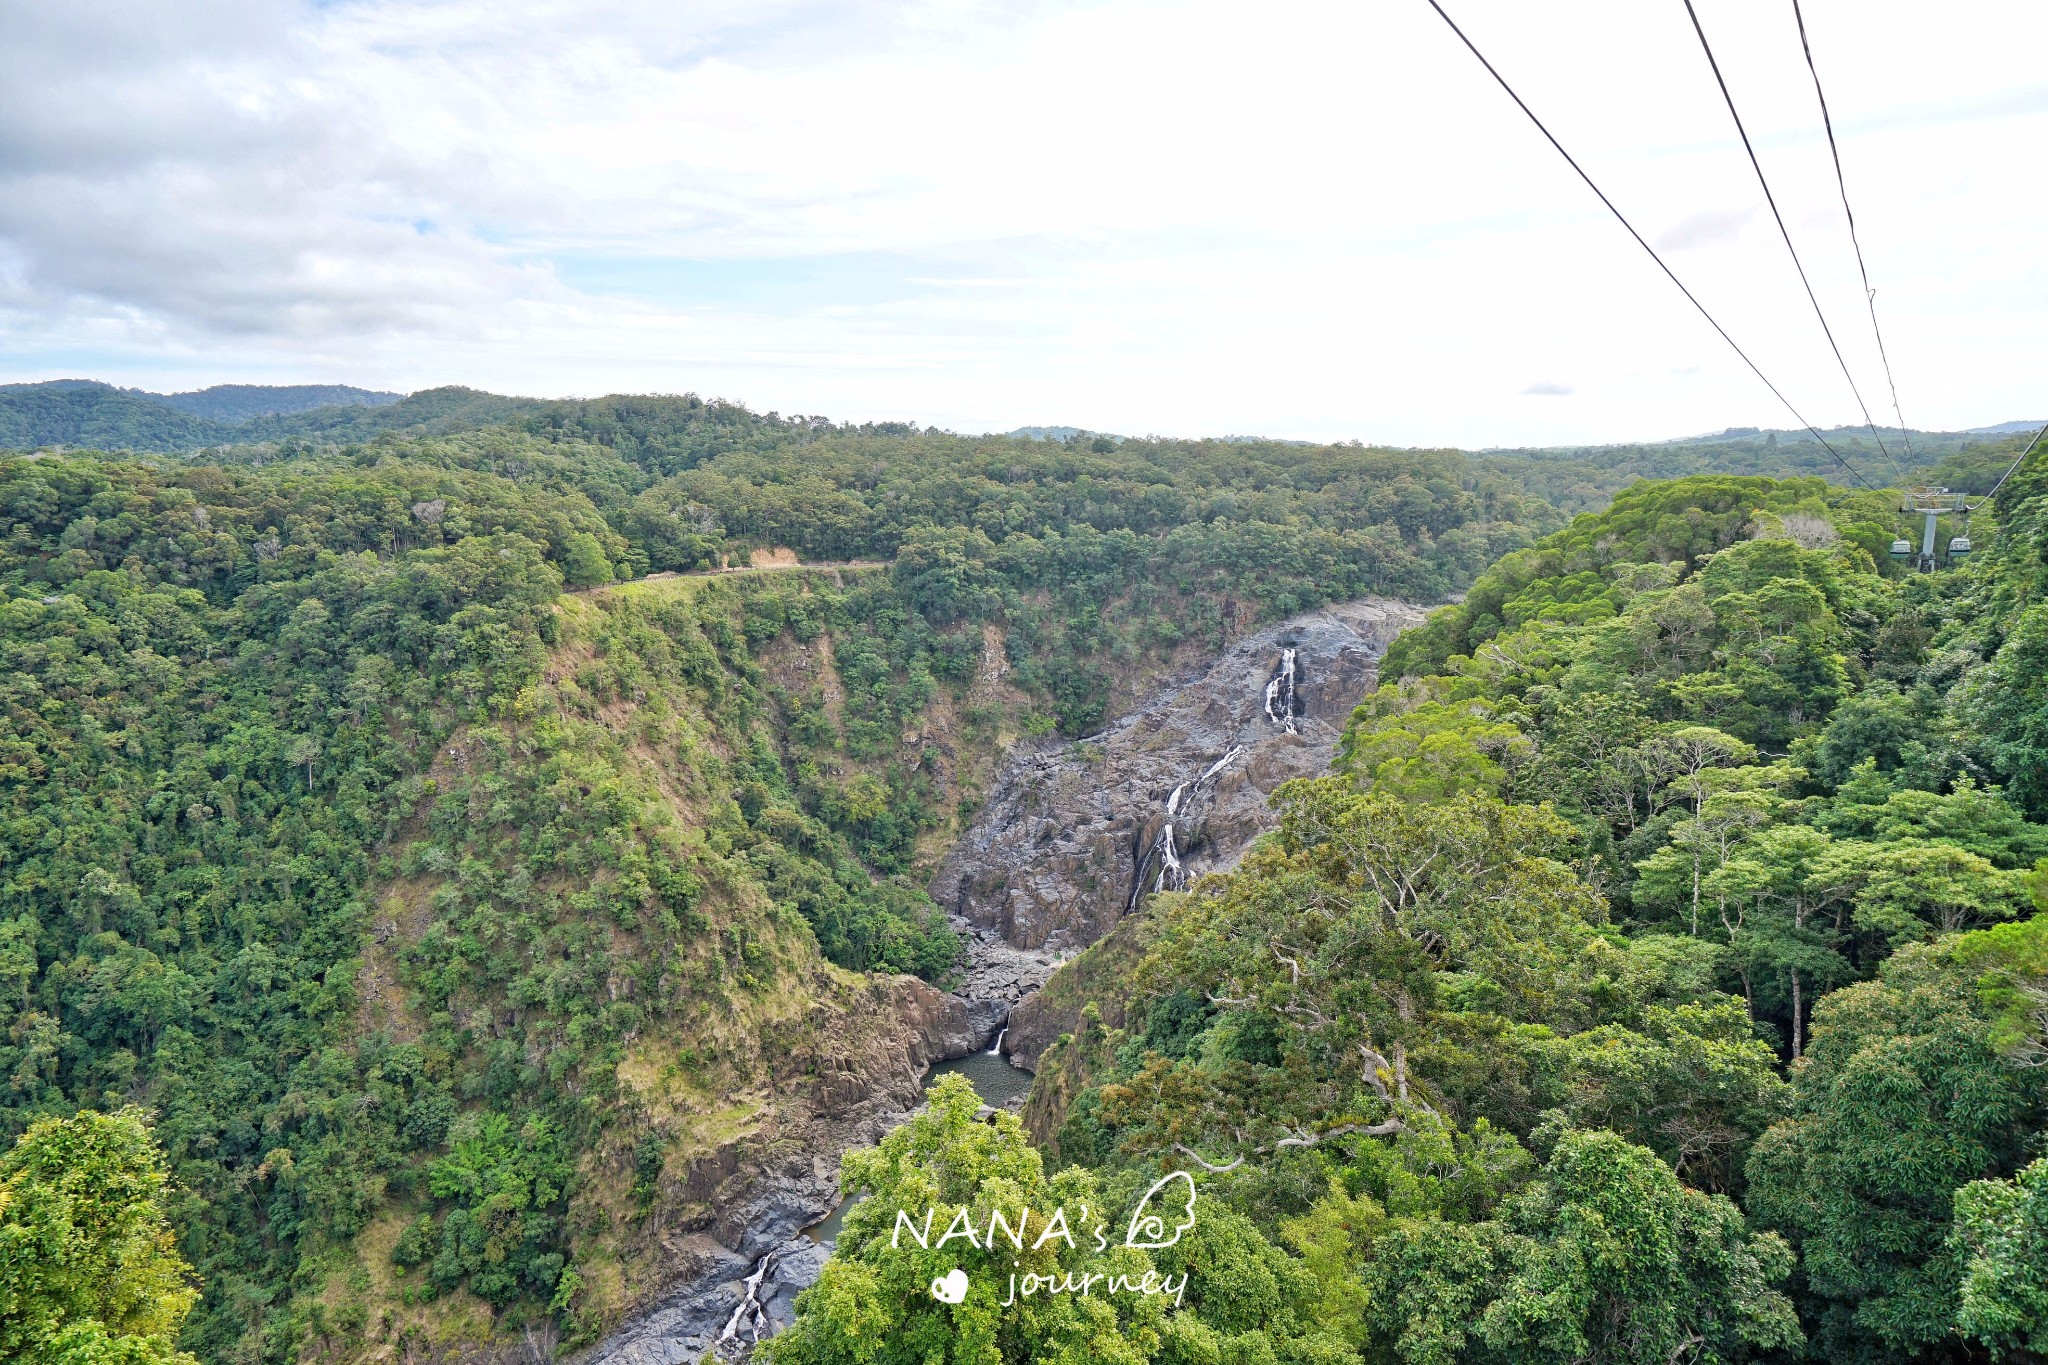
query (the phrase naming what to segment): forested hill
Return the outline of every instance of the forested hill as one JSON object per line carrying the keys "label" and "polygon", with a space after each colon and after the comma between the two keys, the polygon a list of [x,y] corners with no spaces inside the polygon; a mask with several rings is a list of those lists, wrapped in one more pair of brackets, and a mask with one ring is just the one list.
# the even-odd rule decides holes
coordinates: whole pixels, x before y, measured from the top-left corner
{"label": "forested hill", "polygon": [[[1574,520],[1497,462],[1461,453],[1236,441],[969,438],[897,424],[849,426],[678,397],[543,403],[444,389],[393,402],[246,418],[233,440],[145,455],[39,450],[0,463],[0,1140],[46,1117],[145,1108],[172,1176],[164,1208],[203,1289],[180,1340],[207,1364],[543,1356],[593,1341],[661,1288],[681,1240],[718,1226],[722,1185],[897,1073],[956,966],[958,942],[922,888],[1010,743],[1086,737],[1152,681],[1283,615],[1368,592],[1454,605],[1396,644],[1386,686],[1351,723],[1340,776],[1287,789],[1281,830],[1231,875],[1157,902],[1074,968],[1095,990],[1032,1097],[1037,1150],[956,1094],[853,1177],[973,1202],[1041,1188],[1114,1203],[1177,1164],[1202,1177],[1207,1214],[1177,1264],[1204,1268],[1185,1314],[1142,1322],[1086,1307],[986,1338],[1003,1361],[1661,1361],[1791,1354],[1877,1363],[2040,1348],[2044,1104],[2042,884],[2048,813],[2048,477],[2024,472],[1976,523],[1977,561],[1916,577],[1876,558],[1898,529],[1890,497],[1807,479],[1718,476],[1605,490]],[[864,1262],[857,1233],[777,1355],[790,1361],[890,1360],[960,1339],[918,1283],[877,1309],[872,1286],[922,1267]],[[820,567],[720,574],[775,549]]]}
{"label": "forested hill", "polygon": [[128,389],[127,393],[207,419],[235,424],[257,417],[295,414],[329,407],[380,407],[401,401],[403,394],[366,390],[344,385],[294,385],[278,386],[227,384],[194,391],[160,394]]}
{"label": "forested hill", "polygon": [[[848,425],[817,417],[758,414],[738,405],[672,396],[615,396],[586,400],[542,400],[508,397],[457,387],[424,390],[405,397],[338,386],[221,386],[185,394],[159,395],[69,379],[41,384],[0,385],[0,449],[79,448],[168,454],[247,445],[253,459],[349,445],[387,436],[441,435],[495,429],[599,443],[652,472],[668,475],[732,447],[802,446],[825,432],[940,436],[907,423]],[[1712,473],[1823,477],[1853,483],[1845,467],[1810,432],[1743,429],[1681,440],[1587,447],[1488,450],[1467,456],[1566,512],[1598,509],[1619,489],[1637,478],[1670,478]],[[1998,428],[1954,433],[1841,427],[1821,434],[1873,487],[1922,482],[1983,492],[2032,433]],[[1073,427],[1025,427],[1009,435],[1081,448],[1130,444],[1153,447],[1240,443],[1265,450],[1326,446],[1235,437],[1216,443],[1110,438]]]}
{"label": "forested hill", "polygon": [[[624,400],[536,414],[538,429],[252,446],[183,458],[43,453],[0,461],[0,1069],[0,1140],[44,1117],[146,1106],[170,1164],[169,1215],[204,1290],[182,1339],[205,1362],[430,1358],[440,1351],[589,1342],[673,1273],[672,1238],[716,1225],[720,1179],[786,1157],[790,1136],[901,1074],[922,987],[953,973],[958,943],[922,888],[1007,743],[1088,733],[1138,688],[1271,618],[1365,592],[1435,600],[1558,522],[1552,511],[1459,455],[1190,443],[1081,446],[805,425],[687,400]],[[703,574],[770,546],[863,568]],[[381,421],[422,398],[357,413]]]}
{"label": "forested hill", "polygon": [[[1808,480],[1717,477],[1645,484],[1482,573],[1468,597],[1395,642],[1380,690],[1355,712],[1333,777],[1280,790],[1281,827],[1233,873],[1167,896],[1052,979],[1075,1028],[1044,1056],[1026,1117],[1046,1160],[1082,1168],[1065,1179],[1111,1202],[1176,1166],[1203,1183],[1199,1218],[1263,1278],[1220,1276],[1186,1331],[1222,1351],[1331,1362],[2022,1361],[2048,1353],[2048,574],[2048,462],[2007,484],[1988,553],[1933,574],[1903,574],[1869,551],[1891,533],[1889,497]],[[817,1290],[777,1361],[825,1361],[849,1327],[838,1290],[884,1264],[871,1245]],[[1213,1265],[1214,1247],[1164,1253],[1169,1267]],[[931,1178],[915,1161],[870,1181]]]}
{"label": "forested hill", "polygon": [[1979,493],[1986,492],[2042,424],[2034,423],[2022,430],[1998,428],[1960,432],[1903,431],[1895,428],[1839,428],[1821,433],[1826,445],[1806,431],[1741,430],[1671,441],[1587,447],[1487,450],[1481,458],[1512,476],[1526,489],[1570,511],[1593,510],[1629,481],[1720,474],[1820,478],[1850,486],[1893,487],[1922,483]]}
{"label": "forested hill", "polygon": [[423,433],[479,429],[500,424],[537,403],[456,388],[432,390],[406,397],[339,386],[266,386],[225,385],[183,394],[161,395],[89,381],[70,380],[0,386],[0,449],[28,450],[63,447],[132,452],[190,452],[231,444],[295,439],[364,439],[385,432]]}

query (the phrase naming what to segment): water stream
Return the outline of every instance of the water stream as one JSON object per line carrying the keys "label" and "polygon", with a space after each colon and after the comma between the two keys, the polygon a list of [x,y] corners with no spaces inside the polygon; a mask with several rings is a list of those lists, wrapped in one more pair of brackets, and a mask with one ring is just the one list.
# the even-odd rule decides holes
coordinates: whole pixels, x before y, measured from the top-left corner
{"label": "water stream", "polygon": [[768,1332],[767,1310],[760,1297],[761,1286],[775,1264],[776,1254],[772,1252],[761,1258],[743,1283],[743,1295],[719,1338],[720,1347],[731,1345],[749,1353]]}
{"label": "water stream", "polygon": [[[997,1109],[1028,1093],[1034,1073],[1012,1065],[998,1051],[1005,1029],[998,1033],[995,1044],[987,1051],[936,1064],[927,1071],[924,1084],[927,1091],[944,1075],[957,1074],[966,1078],[985,1104]],[[804,1235],[814,1242],[829,1246],[835,1242],[847,1211],[864,1196],[857,1196],[842,1201],[821,1221],[802,1230]]]}
{"label": "water stream", "polygon": [[[1145,889],[1146,875],[1158,861],[1151,888],[1153,892],[1184,890],[1188,879],[1181,858],[1181,838],[1177,828],[1190,824],[1192,812],[1206,785],[1246,747],[1236,744],[1192,781],[1181,782],[1172,789],[1165,802],[1165,822],[1156,840],[1138,859],[1126,912],[1134,911]],[[1299,733],[1296,720],[1298,675],[1297,648],[1285,646],[1263,693],[1264,713],[1270,722],[1289,734]]]}
{"label": "water stream", "polygon": [[[1138,859],[1125,913],[1134,912],[1145,889],[1146,876],[1156,857],[1157,869],[1151,888],[1153,892],[1185,890],[1188,878],[1181,859],[1181,840],[1177,827],[1189,824],[1194,806],[1208,783],[1245,749],[1241,744],[1233,746],[1192,781],[1181,782],[1172,789],[1165,802],[1165,821],[1159,835]],[[1299,734],[1297,723],[1298,648],[1285,645],[1263,692],[1264,712],[1269,721],[1289,734]]]}
{"label": "water stream", "polygon": [[1289,734],[1298,733],[1296,721],[1297,651],[1294,647],[1284,647],[1274,676],[1267,684],[1264,696],[1265,713],[1268,719]]}

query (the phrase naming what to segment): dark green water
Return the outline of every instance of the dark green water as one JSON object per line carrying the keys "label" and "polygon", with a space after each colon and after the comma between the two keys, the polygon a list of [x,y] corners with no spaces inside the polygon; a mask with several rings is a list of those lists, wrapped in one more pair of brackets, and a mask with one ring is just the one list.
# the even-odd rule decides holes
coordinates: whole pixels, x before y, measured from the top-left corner
{"label": "dark green water", "polygon": [[[924,1081],[927,1089],[945,1074],[963,1075],[986,1104],[999,1109],[1014,1098],[1028,1093],[1034,1073],[1014,1067],[998,1053],[982,1052],[967,1057],[940,1063],[931,1068]],[[844,1200],[822,1221],[804,1230],[804,1235],[816,1242],[829,1245],[834,1243],[847,1211],[857,1199]]]}
{"label": "dark green water", "polygon": [[1032,1073],[1013,1066],[998,1053],[983,1052],[935,1065],[926,1077],[927,1090],[943,1076],[953,1073],[964,1076],[987,1105],[998,1108],[1027,1093],[1032,1082]]}

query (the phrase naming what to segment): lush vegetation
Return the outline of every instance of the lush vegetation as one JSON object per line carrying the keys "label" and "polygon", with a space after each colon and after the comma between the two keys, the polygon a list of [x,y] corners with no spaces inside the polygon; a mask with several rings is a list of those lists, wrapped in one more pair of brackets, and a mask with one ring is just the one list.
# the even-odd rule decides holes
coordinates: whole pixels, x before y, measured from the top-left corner
{"label": "lush vegetation", "polygon": [[[1127,1178],[1109,1188],[1092,1173],[1073,1166],[1049,1177],[1015,1117],[1002,1112],[990,1124],[975,1120],[981,1102],[963,1079],[949,1076],[934,1089],[929,1109],[870,1149],[848,1157],[846,1181],[873,1194],[849,1213],[834,1254],[795,1328],[771,1342],[770,1356],[784,1365],[834,1365],[851,1359],[901,1365],[942,1361],[1009,1360],[1081,1365],[1135,1365],[1154,1360],[1273,1359],[1276,1347],[1288,1360],[1333,1364],[1347,1358],[1343,1345],[1316,1319],[1319,1285],[1310,1270],[1264,1239],[1246,1218],[1221,1205],[1197,1201],[1194,1227],[1171,1246],[1153,1251],[1125,1246],[1122,1218],[1144,1189]],[[992,1215],[1017,1225],[1015,1247],[999,1231],[985,1241],[947,1243],[943,1232],[963,1215],[977,1231],[990,1229]],[[959,1305],[940,1309],[927,1294],[930,1284],[956,1269],[968,1272],[974,1285]],[[1068,1282],[1094,1274],[1089,1293],[1018,1294],[1012,1281],[1027,1274]],[[915,1228],[931,1213],[928,1248],[896,1231],[899,1210]],[[1102,1288],[1113,1275],[1141,1284],[1151,1275],[1156,1293],[1115,1293]],[[1009,1312],[999,1305],[1005,1295],[1017,1301]]]}
{"label": "lush vegetation", "polygon": [[300,385],[278,386],[224,384],[182,393],[156,394],[133,390],[127,392],[197,416],[221,422],[236,423],[259,417],[295,414],[325,408],[360,406],[384,406],[398,401],[403,395],[388,392],[370,391],[344,385]]}
{"label": "lush vegetation", "polygon": [[[1279,830],[1232,875],[1160,901],[1117,947],[1116,1000],[1048,1054],[1031,1138],[955,1095],[847,1171],[848,1184],[977,1210],[1012,1197],[1124,1202],[1174,1164],[1203,1178],[1201,1237],[1132,1261],[1195,1277],[1184,1312],[1045,1299],[1020,1318],[898,1293],[930,1268],[866,1255],[863,1218],[781,1353],[791,1360],[930,1358],[1195,1361],[1954,1360],[2044,1348],[2048,977],[2048,478],[2022,475],[2001,494],[1992,543],[1963,571],[1899,577],[1881,559],[1896,523],[1888,498],[1807,479],[1712,477],[1632,486],[1569,526],[1533,487],[1572,507],[1604,502],[1619,478],[1557,460],[1243,442],[969,439],[897,425],[850,427],[681,398],[539,403],[456,390],[223,423],[156,405],[134,421],[211,423],[129,440],[121,405],[38,389],[76,440],[207,451],[184,459],[43,453],[0,463],[0,1132],[20,1142],[0,1216],[39,1220],[15,1242],[132,1262],[162,1308],[130,1311],[119,1274],[65,1282],[10,1260],[50,1301],[21,1348],[80,1359],[266,1361],[592,1338],[650,1278],[662,1227],[708,1227],[695,1164],[757,1139],[877,1028],[895,972],[946,982],[958,945],[921,887],[1009,741],[1090,731],[1160,671],[1278,616],[1360,593],[1463,600],[1402,640],[1346,735],[1338,776],[1285,790]],[[121,1167],[122,1249],[89,1251],[78,1192],[34,1193],[61,1144]],[[816,567],[720,574],[783,549]],[[133,1104],[151,1111],[169,1184],[158,1180]]]}
{"label": "lush vegetation", "polygon": [[[2007,485],[1992,550],[1963,570],[1903,577],[1873,556],[1892,533],[1889,500],[1812,481],[1722,477],[1643,485],[1482,573],[1467,598],[1395,644],[1382,687],[1353,717],[1334,777],[1282,788],[1279,827],[1232,873],[1155,901],[1110,971],[1069,970],[1113,997],[1047,1053],[1029,1112],[1040,1148],[1104,1187],[1178,1166],[1319,1283],[1310,1319],[1369,1362],[2013,1359],[2048,1342],[2044,1132],[2048,1126],[2048,740],[2042,694],[2048,478],[2033,472]],[[1259,1358],[1308,1359],[1279,1333]]]}
{"label": "lush vegetation", "polygon": [[426,433],[471,430],[498,424],[539,404],[456,388],[425,391],[393,404],[386,395],[339,386],[220,386],[187,394],[157,395],[89,381],[68,380],[37,384],[0,385],[0,449],[30,450],[51,447],[170,453],[255,441],[362,439],[386,432]]}
{"label": "lush vegetation", "polygon": [[[678,472],[738,444],[775,448],[853,431],[890,437],[933,435],[896,422],[848,429],[818,417],[756,414],[736,405],[670,397],[611,396],[594,400],[549,401],[507,397],[456,387],[422,391],[404,398],[340,386],[223,386],[163,396],[71,379],[40,384],[0,385],[0,450],[61,446],[170,453],[261,443],[273,450],[339,446],[387,435],[441,435],[488,429],[521,431],[608,447],[661,476]],[[1721,473],[1854,481],[1810,432],[1740,429],[1690,439],[1595,447],[1494,450],[1472,460],[1516,489],[1571,512],[1597,509],[1630,482]],[[1875,487],[1922,481],[1982,493],[2010,461],[2027,436],[1842,428],[1825,433],[1828,443]],[[1134,454],[1195,443],[1136,441],[1061,427],[1023,430],[1070,448],[1131,446]],[[1254,466],[1274,457],[1282,443],[1238,441],[1250,448]],[[1297,458],[1327,457],[1328,449],[1296,444]],[[1380,452],[1404,460],[1413,452]]]}
{"label": "lush vegetation", "polygon": [[[1541,527],[1549,513],[1458,458],[1196,444],[1104,448],[821,426],[680,399],[553,407],[524,429],[242,446],[186,461],[43,454],[0,463],[0,1075],[0,1136],[82,1112],[148,1106],[173,1179],[166,1206],[204,1290],[179,1340],[204,1361],[285,1360],[524,1334],[574,1344],[611,1323],[660,1247],[647,1220],[712,1218],[686,1191],[693,1163],[763,1131],[885,1017],[865,973],[949,977],[958,945],[921,886],[1005,743],[1023,734],[1082,733],[1185,648],[1208,648],[1256,622],[1357,591],[1441,594]],[[782,543],[847,569],[695,574]],[[341,410],[352,423],[405,417],[397,405]]]}
{"label": "lush vegetation", "polygon": [[165,1172],[142,1111],[129,1109],[110,1116],[86,1111],[68,1119],[43,1119],[32,1126],[0,1161],[0,1354],[23,1365],[195,1365],[191,1356],[176,1351],[173,1339],[196,1298],[164,1211]]}
{"label": "lush vegetation", "polygon": [[[1638,479],[1666,480],[1728,474],[1776,477],[1819,477],[1845,486],[1883,488],[1923,483],[1985,493],[2033,434],[1904,431],[1879,427],[1875,439],[1867,428],[1838,428],[1824,433],[1827,447],[1806,431],[1741,429],[1683,440],[1596,447],[1488,451],[1488,462],[1514,478],[1518,484],[1572,511],[1597,509],[1619,489]],[[1848,463],[1848,470],[1828,450],[1829,446]]]}

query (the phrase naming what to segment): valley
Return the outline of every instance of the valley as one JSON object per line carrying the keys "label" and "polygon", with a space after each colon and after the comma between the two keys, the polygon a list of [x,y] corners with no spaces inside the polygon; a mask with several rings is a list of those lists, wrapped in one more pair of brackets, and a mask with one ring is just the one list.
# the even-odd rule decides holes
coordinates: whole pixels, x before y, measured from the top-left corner
{"label": "valley", "polygon": [[[908,1051],[926,1086],[943,1074],[964,1074],[988,1104],[1021,1111],[1038,1053],[1075,1023],[1039,1000],[1037,989],[1059,964],[1115,927],[1146,893],[1229,867],[1274,820],[1266,800],[1281,781],[1326,773],[1343,722],[1373,684],[1377,659],[1398,631],[1423,619],[1419,608],[1368,598],[1291,617],[1232,644],[1213,662],[1196,658],[1165,676],[1126,714],[1083,742],[1020,739],[996,764],[981,811],[941,861],[930,890],[963,933],[963,960],[948,1007],[967,1028],[917,1036]],[[696,1270],[582,1358],[590,1365],[684,1365],[716,1349],[727,1357],[789,1323],[795,1294],[812,1283],[824,1264],[817,1245],[789,1221],[821,1218],[840,1203],[835,1179],[841,1158],[912,1116],[904,1107],[849,1122],[837,1095],[825,1098],[835,1120],[794,1139],[779,1171],[758,1170],[746,1158],[721,1188],[720,1203],[743,1212],[744,1223],[716,1229],[727,1256],[703,1255]],[[926,737],[946,745],[957,738],[936,727]],[[1167,886],[1166,867],[1181,868],[1179,881]]]}
{"label": "valley", "polygon": [[[966,1208],[985,1177],[1108,1207],[1176,1168],[1200,1178],[1201,1235],[1145,1264],[1259,1266],[1238,1298],[1197,1276],[1186,1311],[1049,1303],[1005,1360],[1069,1337],[1151,1359],[1401,1360],[1405,1342],[1476,1321],[1504,1353],[1522,1332],[1498,1288],[1568,1273],[1586,1200],[1639,1209],[1683,1268],[1644,1269],[1645,1342],[1714,1337],[1727,1359],[1811,1343],[1844,1359],[1881,1360],[1864,1305],[1904,1313],[1900,1352],[1995,1328],[1959,1286],[1992,1295],[2043,1112],[2033,1055],[2040,867],[2038,475],[2024,470],[1978,518],[1976,559],[1920,576],[1890,565],[1891,502],[1808,478],[1720,475],[1630,484],[1576,518],[1465,454],[1246,442],[1034,441],[772,418],[685,397],[505,408],[447,395],[296,417],[304,434],[155,455],[47,450],[1,461],[0,1120],[10,1141],[96,1116],[161,1156],[162,1220],[197,1290],[177,1340],[203,1363],[568,1361],[672,1365],[755,1343],[761,1360],[835,1362],[850,1303],[944,1336],[923,1286],[947,1267],[875,1258],[873,1211],[843,1193],[932,1187]],[[1863,1278],[1793,1279],[1789,1266],[1853,1261],[1869,1203],[1829,1155],[1889,1131],[1968,1130],[1969,1149],[1915,1186],[1914,1255]],[[1872,1111],[1854,1079],[1894,1045],[1925,1102]],[[1636,1314],[1607,1283],[1573,1281],[1596,1315],[1560,1318],[1566,1337]],[[990,1113],[953,1071],[1021,1084]],[[1956,1111],[1938,1068],[1991,1101]],[[803,1233],[838,1209],[833,1255]]]}

